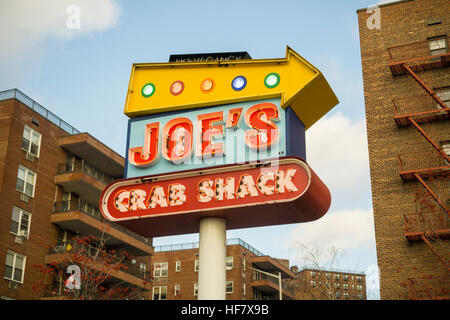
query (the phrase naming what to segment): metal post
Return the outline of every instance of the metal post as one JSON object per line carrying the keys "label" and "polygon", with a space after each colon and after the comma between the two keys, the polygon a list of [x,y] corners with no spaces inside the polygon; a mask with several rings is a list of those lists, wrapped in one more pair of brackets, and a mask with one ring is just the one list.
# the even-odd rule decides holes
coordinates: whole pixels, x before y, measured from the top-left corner
{"label": "metal post", "polygon": [[282,300],[282,289],[281,272],[278,273],[279,289],[279,300]]}
{"label": "metal post", "polygon": [[198,286],[198,300],[225,300],[226,294],[226,271],[225,267],[226,247],[226,221],[224,218],[209,217],[200,219],[199,242],[199,263]]}

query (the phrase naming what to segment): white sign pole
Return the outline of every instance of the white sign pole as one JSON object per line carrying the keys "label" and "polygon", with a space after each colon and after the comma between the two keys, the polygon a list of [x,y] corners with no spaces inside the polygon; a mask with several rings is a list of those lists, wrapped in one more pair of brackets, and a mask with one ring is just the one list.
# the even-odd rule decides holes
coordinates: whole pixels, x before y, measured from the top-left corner
{"label": "white sign pole", "polygon": [[225,300],[226,294],[226,271],[225,267],[226,247],[226,221],[224,218],[210,217],[200,219],[199,242],[199,262],[198,285],[198,300]]}

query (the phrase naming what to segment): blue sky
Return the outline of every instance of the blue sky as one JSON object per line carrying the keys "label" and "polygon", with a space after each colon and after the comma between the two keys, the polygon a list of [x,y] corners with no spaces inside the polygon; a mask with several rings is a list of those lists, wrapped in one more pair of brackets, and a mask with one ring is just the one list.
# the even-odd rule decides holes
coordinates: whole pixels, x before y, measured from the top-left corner
{"label": "blue sky", "polygon": [[[122,155],[125,154],[127,118],[123,113],[125,99],[132,63],[141,62],[167,62],[170,54],[235,51],[247,51],[255,59],[284,57],[287,44],[322,71],[340,100],[340,104],[307,131],[307,161],[331,189],[333,200],[329,213],[323,218],[313,223],[227,231],[227,238],[239,237],[264,253],[276,257],[290,259],[292,264],[300,263],[298,243],[320,247],[324,252],[334,246],[346,253],[335,267],[373,273],[371,297],[377,297],[376,257],[370,186],[359,41],[356,10],[376,4],[377,0],[260,1],[169,1],[71,0],[8,1],[0,0],[0,41],[3,45],[0,55],[0,90],[18,88],[82,132],[88,132]],[[80,29],[68,30],[66,23],[70,14],[65,10],[73,3],[80,8]],[[175,237],[155,238],[154,245],[198,241],[198,234]]]}

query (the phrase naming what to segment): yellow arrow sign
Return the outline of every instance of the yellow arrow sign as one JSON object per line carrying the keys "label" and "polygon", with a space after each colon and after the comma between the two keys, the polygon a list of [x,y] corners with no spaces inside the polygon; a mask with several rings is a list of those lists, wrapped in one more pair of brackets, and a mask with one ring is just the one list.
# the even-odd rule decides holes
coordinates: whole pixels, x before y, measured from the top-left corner
{"label": "yellow arrow sign", "polygon": [[335,106],[339,102],[322,73],[292,49],[287,47],[286,57],[278,59],[267,59],[170,63],[155,63],[133,64],[124,112],[129,117],[134,117],[191,108],[195,108],[253,100],[280,97],[282,109],[290,106],[301,120],[307,129]]}

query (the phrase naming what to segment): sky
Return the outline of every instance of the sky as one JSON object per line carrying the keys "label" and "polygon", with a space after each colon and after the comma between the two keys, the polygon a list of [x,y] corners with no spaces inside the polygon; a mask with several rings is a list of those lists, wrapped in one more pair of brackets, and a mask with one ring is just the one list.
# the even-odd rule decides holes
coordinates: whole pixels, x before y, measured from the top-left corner
{"label": "sky", "polygon": [[[290,260],[291,265],[303,265],[308,252],[321,252],[317,262],[322,266],[367,273],[368,299],[379,299],[379,287],[370,182],[358,24],[356,10],[385,2],[374,0],[281,0],[275,1],[257,0],[199,1],[87,0],[0,0],[0,91],[17,88],[82,132],[88,132],[121,155],[125,156],[127,125],[127,118],[123,112],[132,63],[167,62],[171,54],[246,51],[255,59],[284,58],[288,44],[323,73],[340,101],[338,105],[309,129],[306,134],[308,163],[329,188],[333,198],[330,210],[323,218],[310,223],[232,230],[227,230],[227,238],[240,238],[267,255]],[[198,241],[198,233],[180,236],[155,238],[154,246]],[[339,258],[330,263],[331,252],[339,252]]]}

